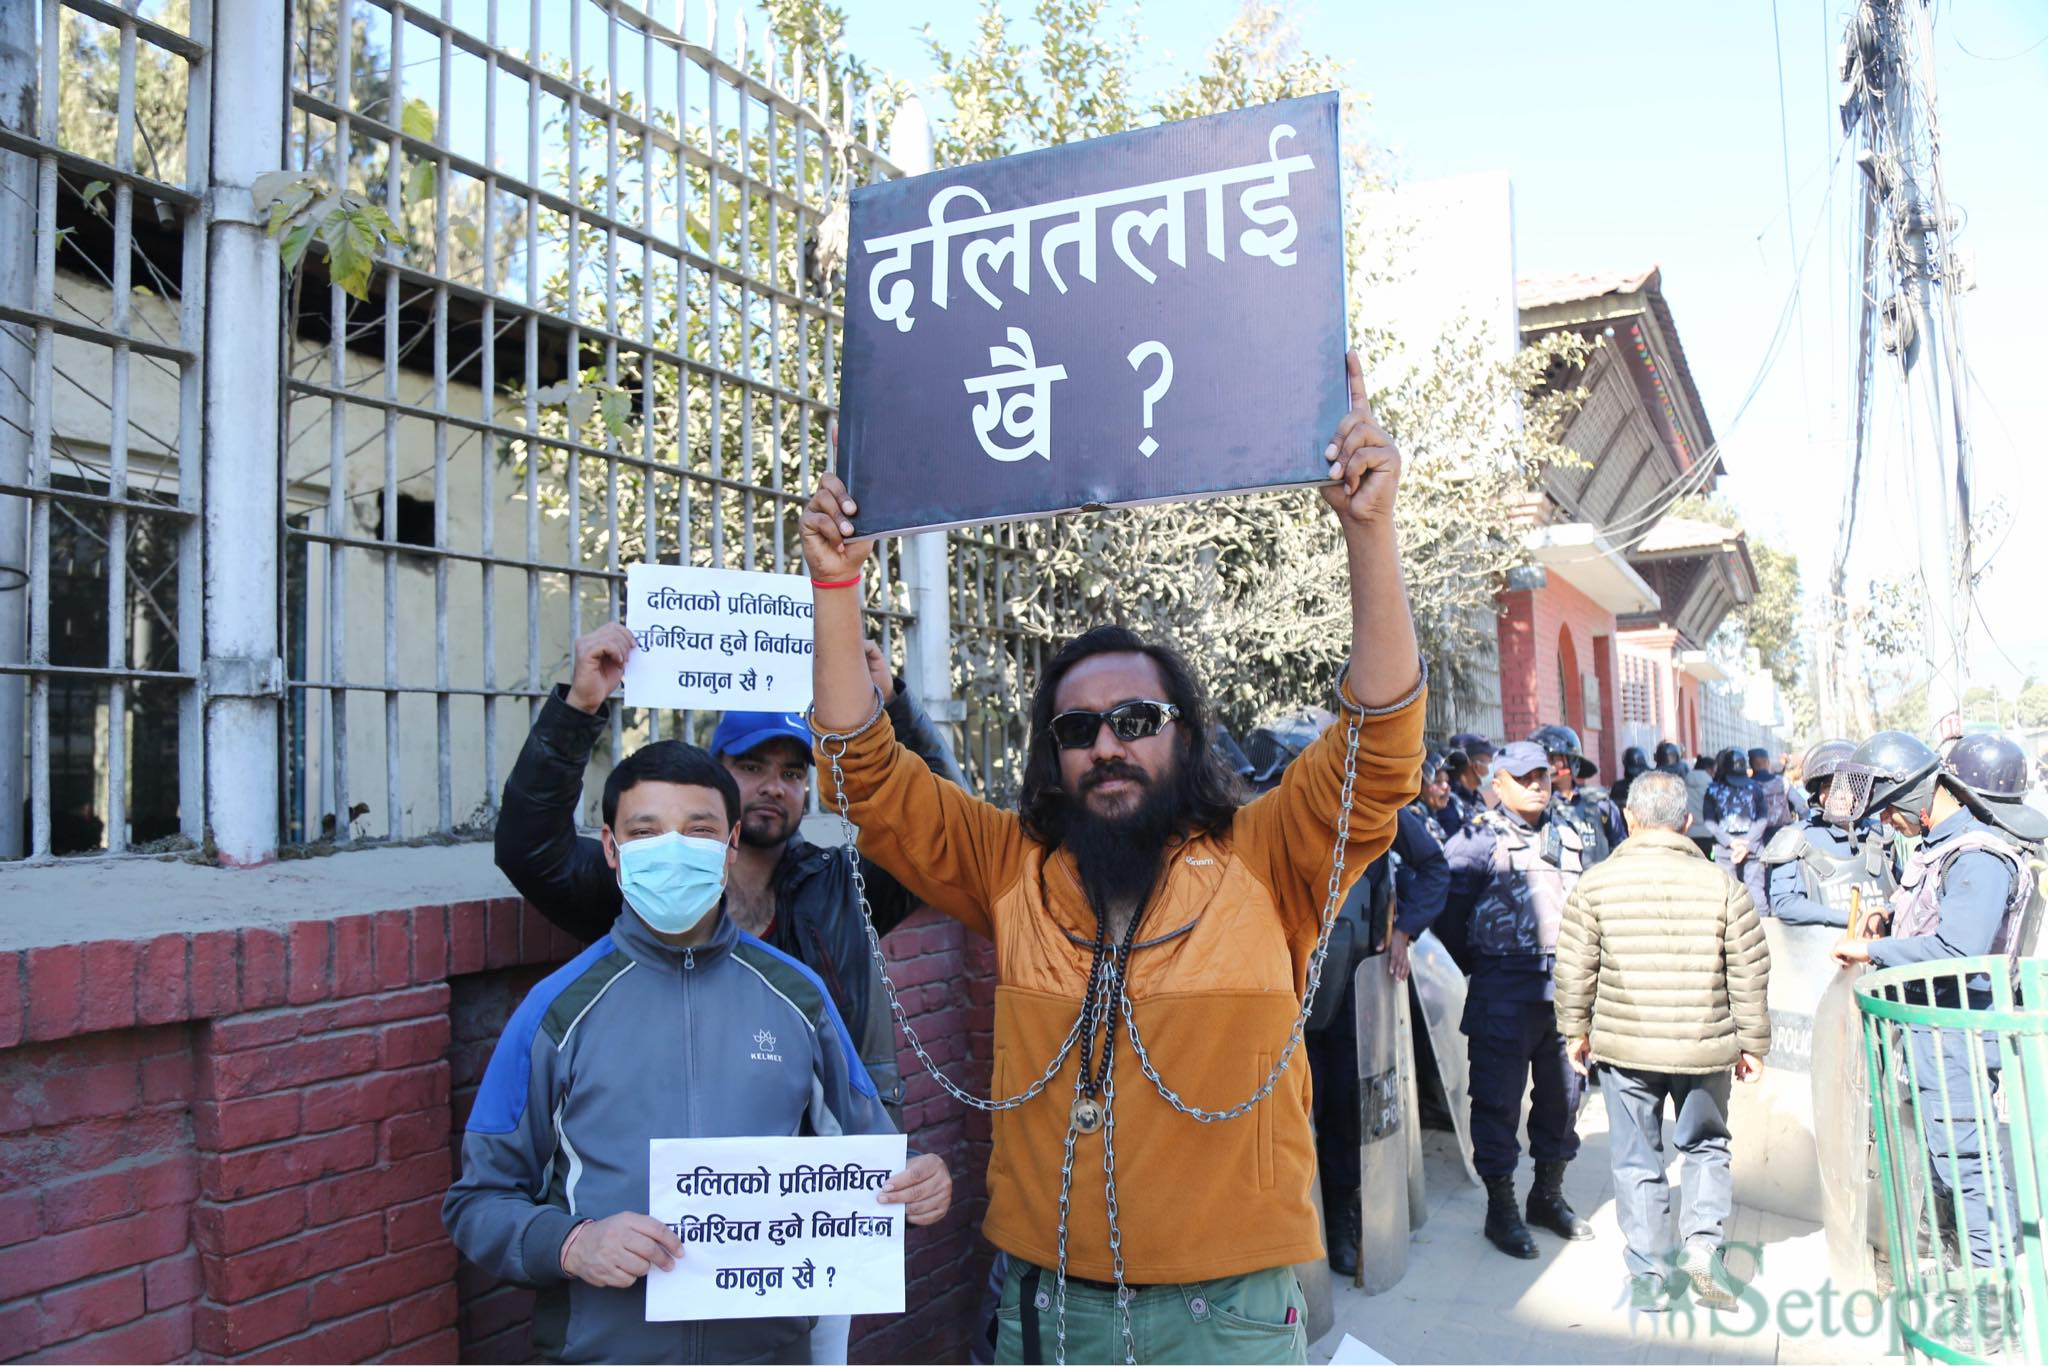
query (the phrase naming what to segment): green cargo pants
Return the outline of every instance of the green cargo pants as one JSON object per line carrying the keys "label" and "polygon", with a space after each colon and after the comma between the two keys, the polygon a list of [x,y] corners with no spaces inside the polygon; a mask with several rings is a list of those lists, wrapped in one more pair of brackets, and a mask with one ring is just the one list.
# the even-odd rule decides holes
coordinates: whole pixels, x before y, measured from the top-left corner
{"label": "green cargo pants", "polygon": [[[1136,1289],[1130,1308],[1133,1356],[1142,1363],[1306,1363],[1305,1301],[1292,1268],[1286,1266],[1202,1282]],[[1058,1359],[1055,1272],[1011,1258],[999,1305],[996,1360],[1000,1363],[1041,1363]],[[1065,1360],[1070,1363],[1122,1363],[1126,1353],[1112,1290],[1068,1280],[1066,1295]]]}

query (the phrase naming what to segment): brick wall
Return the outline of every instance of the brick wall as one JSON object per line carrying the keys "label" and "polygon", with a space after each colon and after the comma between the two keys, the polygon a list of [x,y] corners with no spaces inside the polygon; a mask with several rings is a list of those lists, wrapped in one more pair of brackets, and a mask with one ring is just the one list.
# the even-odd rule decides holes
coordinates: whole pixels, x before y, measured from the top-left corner
{"label": "brick wall", "polygon": [[1542,724],[1574,724],[1586,753],[1601,766],[1600,781],[1611,782],[1620,775],[1610,727],[1579,723],[1576,690],[1584,685],[1571,679],[1575,695],[1569,712],[1559,705],[1559,658],[1562,638],[1568,633],[1578,674],[1600,680],[1602,709],[1608,719],[1615,715],[1614,675],[1615,619],[1612,614],[1554,573],[1544,588],[1501,594],[1500,651],[1504,739],[1522,739]]}
{"label": "brick wall", "polygon": [[[97,1360],[435,1361],[524,1359],[528,1297],[460,1268],[438,1217],[463,1118],[498,1028],[528,986],[577,947],[513,899],[0,952],[0,1359]],[[857,1328],[857,1360],[958,1358],[987,1262],[977,1236],[987,1135],[923,1080],[911,1089],[912,1145],[946,1155],[955,1174],[956,1205],[946,1223],[910,1238],[911,1314]],[[950,924],[925,917],[890,937],[910,1006],[966,1086],[986,1087],[992,998],[988,952]]]}

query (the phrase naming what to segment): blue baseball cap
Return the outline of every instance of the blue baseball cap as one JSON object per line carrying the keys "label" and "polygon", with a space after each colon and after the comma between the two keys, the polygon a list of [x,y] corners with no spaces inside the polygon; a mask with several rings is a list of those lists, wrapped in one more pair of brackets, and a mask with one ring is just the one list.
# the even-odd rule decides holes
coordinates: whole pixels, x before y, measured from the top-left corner
{"label": "blue baseball cap", "polygon": [[746,754],[769,742],[780,739],[794,740],[801,746],[808,762],[811,758],[813,735],[803,716],[795,713],[729,711],[724,713],[713,735],[710,748],[714,756]]}
{"label": "blue baseball cap", "polygon": [[1511,742],[1494,753],[1492,768],[1495,772],[1503,771],[1518,778],[1532,772],[1550,769],[1549,758],[1542,746],[1528,741]]}

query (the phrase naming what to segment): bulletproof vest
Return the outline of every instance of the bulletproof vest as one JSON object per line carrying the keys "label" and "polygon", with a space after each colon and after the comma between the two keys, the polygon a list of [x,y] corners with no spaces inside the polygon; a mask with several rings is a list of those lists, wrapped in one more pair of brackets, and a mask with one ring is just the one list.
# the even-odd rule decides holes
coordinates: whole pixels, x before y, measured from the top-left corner
{"label": "bulletproof vest", "polygon": [[2034,893],[2034,881],[2023,854],[2010,842],[1987,829],[1967,830],[1931,849],[1924,842],[1905,864],[1893,902],[1892,934],[1899,937],[1925,936],[1937,932],[1941,924],[1940,891],[1942,879],[1953,860],[1966,852],[1986,852],[2006,863],[2010,875],[2007,905],[1991,946],[1992,953],[2013,953],[2017,949],[2019,917]]}
{"label": "bulletproof vest", "polygon": [[1449,805],[1440,813],[1429,808],[1426,802],[1418,800],[1410,805],[1410,809],[1420,815],[1433,838],[1441,845],[1448,841],[1451,833],[1445,828],[1444,819],[1452,815],[1455,808]]}
{"label": "bulletproof vest", "polygon": [[1797,861],[1805,897],[1842,914],[1847,925],[1855,891],[1860,887],[1867,910],[1889,895],[1889,870],[1881,841],[1872,838],[1831,840],[1827,827],[1812,820],[1780,830],[1767,845],[1762,856],[1765,865],[1774,866]]}
{"label": "bulletproof vest", "polygon": [[1570,798],[1553,797],[1549,814],[1549,824],[1566,823],[1577,832],[1584,856],[1583,863],[1587,866],[1601,861],[1611,852],[1604,825],[1599,816],[1599,808],[1602,798],[1598,792],[1580,786]]}
{"label": "bulletproof vest", "polygon": [[1575,824],[1553,818],[1533,832],[1489,810],[1479,820],[1495,837],[1492,874],[1472,913],[1470,944],[1475,953],[1500,957],[1554,953],[1566,897],[1585,865],[1583,837]]}

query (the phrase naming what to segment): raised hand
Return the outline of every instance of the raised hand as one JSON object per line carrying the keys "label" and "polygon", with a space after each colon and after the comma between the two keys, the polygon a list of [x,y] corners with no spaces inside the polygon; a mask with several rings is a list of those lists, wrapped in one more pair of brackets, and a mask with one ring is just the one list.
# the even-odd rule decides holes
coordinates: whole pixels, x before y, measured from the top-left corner
{"label": "raised hand", "polygon": [[872,550],[872,540],[856,539],[852,518],[858,509],[839,478],[834,473],[824,472],[799,522],[805,560],[813,579],[836,582],[859,577]]}
{"label": "raised hand", "polygon": [[1392,439],[1377,422],[1366,394],[1361,362],[1356,350],[1345,353],[1351,406],[1323,455],[1330,463],[1331,482],[1320,490],[1346,528],[1391,525],[1402,458]]}
{"label": "raised hand", "polygon": [[869,675],[886,704],[893,699],[895,692],[895,679],[884,652],[878,643],[870,639],[863,642],[864,657]]}
{"label": "raised hand", "polygon": [[631,632],[619,622],[608,622],[577,638],[572,648],[573,668],[566,701],[587,714],[595,714],[621,682],[626,661],[636,644]]}

